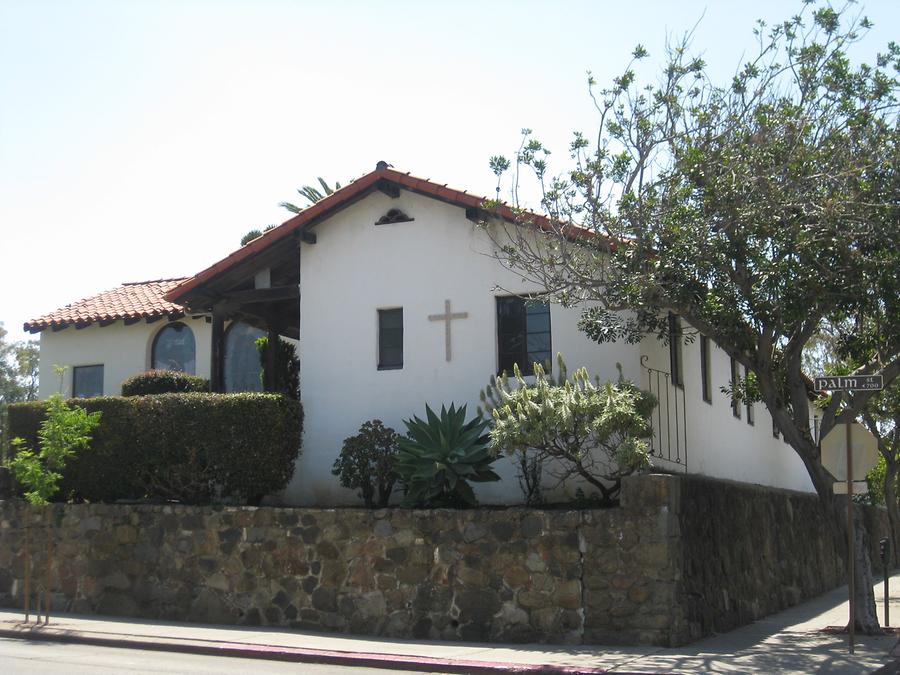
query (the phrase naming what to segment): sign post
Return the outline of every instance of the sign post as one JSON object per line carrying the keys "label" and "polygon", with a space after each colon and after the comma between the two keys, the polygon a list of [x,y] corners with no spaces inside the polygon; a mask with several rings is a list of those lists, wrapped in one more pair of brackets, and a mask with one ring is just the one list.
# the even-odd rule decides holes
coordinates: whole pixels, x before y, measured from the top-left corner
{"label": "sign post", "polygon": [[[855,581],[855,536],[853,514],[853,506],[854,480],[863,480],[868,472],[878,463],[877,440],[864,426],[854,422],[846,422],[843,440],[837,427],[830,432],[820,442],[823,465],[839,480],[846,479],[847,509],[849,616],[848,629],[849,638],[848,642],[850,655],[855,653],[855,618],[856,614]],[[883,377],[879,375],[866,375],[864,376],[824,376],[815,378],[814,387],[815,391],[870,391],[883,389]],[[860,445],[857,459],[853,454],[854,435]],[[854,428],[859,430],[855,435]]]}

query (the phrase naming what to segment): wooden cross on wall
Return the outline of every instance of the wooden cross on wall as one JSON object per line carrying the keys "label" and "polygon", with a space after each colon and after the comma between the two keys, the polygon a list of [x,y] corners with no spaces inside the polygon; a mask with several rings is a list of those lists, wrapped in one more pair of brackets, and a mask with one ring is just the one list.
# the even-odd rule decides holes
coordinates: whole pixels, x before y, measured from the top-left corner
{"label": "wooden cross on wall", "polygon": [[451,302],[449,299],[445,301],[445,310],[443,314],[428,315],[428,321],[445,321],[445,358],[447,362],[451,362],[451,320],[456,319],[464,319],[468,317],[468,312],[451,313]]}

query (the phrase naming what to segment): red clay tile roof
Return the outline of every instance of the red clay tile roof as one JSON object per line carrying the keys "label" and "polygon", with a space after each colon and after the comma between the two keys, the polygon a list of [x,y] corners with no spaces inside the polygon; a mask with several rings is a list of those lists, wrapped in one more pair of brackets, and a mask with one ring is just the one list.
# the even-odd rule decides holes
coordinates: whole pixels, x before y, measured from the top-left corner
{"label": "red clay tile roof", "polygon": [[120,319],[134,319],[182,315],[184,311],[182,307],[165,299],[165,294],[187,279],[183,277],[122,284],[118,287],[78,301],[38,318],[30,320],[24,324],[24,330],[35,334],[47,328],[61,329],[71,325],[82,327],[95,322],[110,322]]}
{"label": "red clay tile roof", "polygon": [[[277,242],[293,235],[309,224],[319,221],[330,212],[363,195],[367,190],[375,189],[380,181],[447,202],[468,209],[483,209],[486,198],[475,195],[405,173],[388,168],[381,168],[381,162],[378,168],[332,193],[280,225],[264,233],[233,253],[187,280],[166,294],[168,300],[182,300],[193,290],[237,264],[261,252]],[[521,222],[522,216],[506,205],[490,209],[490,215],[514,222]],[[539,214],[527,213],[527,219],[545,231],[553,226],[549,219]],[[573,235],[594,237],[594,233],[572,227]]]}

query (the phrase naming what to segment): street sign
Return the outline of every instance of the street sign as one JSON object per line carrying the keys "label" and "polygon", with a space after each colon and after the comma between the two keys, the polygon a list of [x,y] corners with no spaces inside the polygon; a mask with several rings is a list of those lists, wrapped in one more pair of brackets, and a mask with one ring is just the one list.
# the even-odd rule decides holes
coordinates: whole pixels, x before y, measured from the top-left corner
{"label": "street sign", "polygon": [[[843,482],[843,490],[834,485],[836,494],[847,494],[847,520],[848,554],[847,561],[849,605],[848,642],[850,654],[854,654],[856,613],[855,606],[855,588],[854,553],[855,541],[853,510],[854,481],[863,480],[868,472],[877,465],[879,455],[876,438],[863,425],[853,422],[847,422],[831,430],[820,442],[820,446],[823,465],[834,477]],[[859,375],[855,376],[831,376],[815,377],[814,391],[872,391],[883,390],[883,375]]]}
{"label": "street sign", "polygon": [[823,391],[862,391],[881,390],[884,388],[882,375],[859,375],[855,376],[819,376],[814,379],[814,390],[818,392]]}
{"label": "street sign", "polygon": [[833,485],[833,492],[837,495],[843,495],[848,494],[848,490],[852,490],[852,494],[864,494],[868,493],[868,485],[867,481],[854,481],[851,488],[848,487],[846,482],[835,482]]}
{"label": "street sign", "polygon": [[821,441],[822,464],[839,481],[847,482],[847,457],[848,435],[852,446],[852,459],[853,475],[849,479],[855,481],[865,480],[866,476],[878,463],[879,455],[877,438],[864,426],[858,423],[851,423],[849,432],[844,425],[836,425]]}

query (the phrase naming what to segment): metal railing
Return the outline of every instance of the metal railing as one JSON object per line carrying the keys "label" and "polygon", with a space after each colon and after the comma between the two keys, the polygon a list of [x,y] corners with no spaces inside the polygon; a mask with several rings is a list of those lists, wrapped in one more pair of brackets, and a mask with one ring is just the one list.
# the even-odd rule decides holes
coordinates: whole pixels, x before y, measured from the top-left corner
{"label": "metal railing", "polygon": [[670,373],[647,366],[648,355],[643,355],[640,360],[641,366],[647,373],[647,389],[657,400],[657,405],[650,418],[652,434],[650,442],[650,452],[653,457],[681,466],[686,472],[688,454],[685,397],[684,388],[672,384]]}

